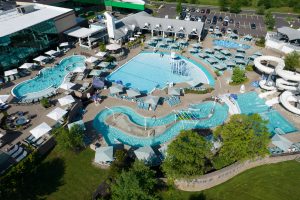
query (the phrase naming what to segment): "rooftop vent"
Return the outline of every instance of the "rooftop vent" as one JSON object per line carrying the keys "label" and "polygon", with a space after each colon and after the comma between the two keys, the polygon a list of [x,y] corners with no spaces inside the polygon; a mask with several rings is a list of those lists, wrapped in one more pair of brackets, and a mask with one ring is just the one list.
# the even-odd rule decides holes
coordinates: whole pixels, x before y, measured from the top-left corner
{"label": "rooftop vent", "polygon": [[17,8],[18,13],[22,14],[26,14],[34,11],[35,9],[34,10],[34,5],[27,5],[18,7]]}

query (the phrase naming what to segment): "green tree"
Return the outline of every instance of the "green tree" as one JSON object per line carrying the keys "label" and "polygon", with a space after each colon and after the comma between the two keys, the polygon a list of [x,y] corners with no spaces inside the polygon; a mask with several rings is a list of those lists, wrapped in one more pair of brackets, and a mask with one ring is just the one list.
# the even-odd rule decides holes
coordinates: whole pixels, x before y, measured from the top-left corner
{"label": "green tree", "polygon": [[177,2],[176,9],[177,14],[180,14],[182,10],[182,1],[180,0]]}
{"label": "green tree", "polygon": [[265,47],[265,37],[260,37],[259,40],[256,41],[255,44],[260,47]]}
{"label": "green tree", "polygon": [[265,13],[265,6],[263,5],[259,6],[258,6],[256,10],[256,14],[260,15],[264,15]]}
{"label": "green tree", "polygon": [[228,10],[227,5],[228,7],[228,1],[226,0],[218,0],[219,5],[220,9],[220,11],[227,11]]}
{"label": "green tree", "polygon": [[294,71],[298,68],[300,68],[300,54],[294,51],[294,52],[291,53],[287,55],[286,56],[284,60],[285,62],[285,69],[292,71]]}
{"label": "green tree", "polygon": [[83,147],[84,145],[83,139],[84,133],[84,132],[81,126],[79,125],[74,125],[70,130],[63,128],[63,127],[56,130],[55,131],[56,139],[58,144],[60,148],[68,150],[77,150]]}
{"label": "green tree", "polygon": [[110,174],[115,177],[116,176],[124,170],[128,170],[131,165],[132,161],[129,156],[127,150],[123,149],[119,150],[116,150],[115,155],[115,159],[110,166]]}
{"label": "green tree", "polygon": [[200,175],[205,173],[207,169],[208,160],[211,156],[211,143],[207,141],[201,136],[197,133],[191,130],[186,131],[181,131],[179,136],[168,146],[167,156],[162,165],[162,169],[167,175],[170,179],[188,176]]}
{"label": "green tree", "polygon": [[40,102],[41,102],[41,105],[45,108],[49,108],[50,106],[50,104],[49,99],[45,98],[42,98]]}
{"label": "green tree", "polygon": [[241,2],[238,0],[233,0],[231,3],[230,8],[230,12],[233,13],[240,13],[241,11]]}
{"label": "green tree", "polygon": [[106,47],[104,43],[102,42],[100,42],[99,45],[99,49],[101,52],[105,52],[106,51]]}
{"label": "green tree", "polygon": [[270,139],[269,138],[270,134],[267,127],[267,121],[263,120],[259,114],[247,115],[242,114],[240,115],[235,115],[231,116],[230,121],[224,125],[219,126],[214,132],[214,138],[220,138],[222,142],[222,146],[217,155],[213,160],[213,164],[216,169],[219,169],[223,167],[231,164],[237,161],[241,160],[254,158],[258,156],[265,156],[268,152],[267,147],[269,143]]}
{"label": "green tree", "polygon": [[272,14],[271,11],[267,11],[265,15],[265,23],[267,27],[269,30],[273,30],[273,29],[275,25],[275,19],[274,19]]}
{"label": "green tree", "polygon": [[233,70],[232,79],[232,83],[235,84],[240,84],[246,81],[247,79],[246,75],[245,74],[245,70],[240,69],[239,67],[235,67]]}
{"label": "green tree", "polygon": [[141,161],[135,161],[131,169],[127,171],[122,171],[120,175],[116,178],[115,182],[111,185],[111,192],[112,200],[154,200],[159,199],[155,195],[154,189],[157,184],[157,181],[155,177],[155,172],[152,170]]}

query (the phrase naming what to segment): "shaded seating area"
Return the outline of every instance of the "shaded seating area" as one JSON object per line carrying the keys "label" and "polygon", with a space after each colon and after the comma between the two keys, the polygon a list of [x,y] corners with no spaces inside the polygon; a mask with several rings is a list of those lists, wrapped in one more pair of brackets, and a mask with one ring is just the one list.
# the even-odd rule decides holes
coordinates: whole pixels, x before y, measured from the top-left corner
{"label": "shaded seating area", "polygon": [[114,160],[113,155],[113,146],[108,146],[106,147],[99,147],[95,149],[95,155],[94,162],[98,164],[105,165],[109,165]]}
{"label": "shaded seating area", "polygon": [[164,101],[167,102],[170,107],[173,107],[180,104],[181,102],[180,97],[178,96],[173,96],[169,97],[165,97]]}

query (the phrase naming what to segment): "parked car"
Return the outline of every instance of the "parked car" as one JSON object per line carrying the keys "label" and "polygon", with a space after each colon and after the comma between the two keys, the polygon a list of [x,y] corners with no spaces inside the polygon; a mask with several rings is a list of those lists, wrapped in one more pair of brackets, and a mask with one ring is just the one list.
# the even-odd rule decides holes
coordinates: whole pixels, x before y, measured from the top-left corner
{"label": "parked car", "polygon": [[215,32],[217,30],[219,30],[219,26],[216,26],[215,28]]}
{"label": "parked car", "polygon": [[256,29],[256,24],[255,23],[251,23],[251,29]]}
{"label": "parked car", "polygon": [[227,34],[231,34],[232,32],[231,28],[228,28],[227,30]]}
{"label": "parked car", "polygon": [[217,22],[217,18],[218,20],[217,16],[213,16],[212,24],[216,24]]}
{"label": "parked car", "polygon": [[211,19],[209,18],[207,18],[206,23],[209,24],[211,23]]}
{"label": "parked car", "polygon": [[233,33],[238,34],[238,32],[236,28],[235,30],[234,28]]}
{"label": "parked car", "polygon": [[206,9],[206,14],[209,14],[210,13],[210,9]]}
{"label": "parked car", "polygon": [[234,23],[234,19],[231,18],[229,21],[229,23],[233,24]]}
{"label": "parked car", "polygon": [[209,27],[209,32],[213,32],[214,31],[214,27],[212,26]]}
{"label": "parked car", "polygon": [[195,12],[195,8],[191,8],[190,11],[191,12]]}
{"label": "parked car", "polygon": [[0,106],[0,110],[4,110],[10,107],[8,106],[10,105],[4,104],[6,103],[1,103]]}
{"label": "parked car", "polygon": [[189,12],[191,10],[188,8],[186,8],[186,12]]}
{"label": "parked car", "polygon": [[198,7],[195,12],[199,13],[200,11],[200,9]]}
{"label": "parked car", "polygon": [[221,31],[224,35],[226,33],[226,29],[227,28],[223,27],[222,26]]}
{"label": "parked car", "polygon": [[228,21],[223,21],[223,26],[228,26]]}
{"label": "parked car", "polygon": [[182,10],[183,12],[186,11],[186,7],[182,7]]}
{"label": "parked car", "polygon": [[201,13],[205,13],[205,9],[201,9]]}
{"label": "parked car", "polygon": [[205,16],[207,15],[203,15],[201,19],[202,22],[205,22],[207,17]]}
{"label": "parked car", "polygon": [[240,24],[239,22],[236,22],[235,27],[238,28],[239,28]]}
{"label": "parked car", "polygon": [[224,19],[225,22],[229,22],[229,17],[227,16],[225,16]]}
{"label": "parked car", "polygon": [[221,22],[223,21],[223,17],[221,16],[219,16],[218,21]]}

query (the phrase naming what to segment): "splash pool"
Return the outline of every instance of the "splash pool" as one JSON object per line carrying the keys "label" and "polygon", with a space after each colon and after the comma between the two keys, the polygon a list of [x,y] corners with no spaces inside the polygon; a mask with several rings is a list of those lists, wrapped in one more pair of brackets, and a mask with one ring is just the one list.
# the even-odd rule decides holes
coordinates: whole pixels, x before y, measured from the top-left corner
{"label": "splash pool", "polygon": [[238,43],[233,41],[227,40],[214,40],[213,43],[215,46],[219,46],[227,48],[234,49],[242,48],[246,50],[250,48],[251,46],[244,44]]}
{"label": "splash pool", "polygon": [[239,94],[237,100],[236,100],[240,108],[242,114],[248,114],[259,113],[262,117],[263,119],[268,120],[268,126],[269,130],[273,135],[275,132],[275,128],[279,128],[285,132],[285,133],[289,133],[297,131],[297,130],[293,124],[292,124],[286,119],[277,111],[273,109],[271,109],[266,105],[264,100],[259,97],[256,92],[248,92],[250,93]]}
{"label": "splash pool", "polygon": [[163,58],[159,52],[155,53],[151,52],[142,52],[130,60],[122,66],[107,77],[107,80],[112,81],[110,82],[121,81],[127,87],[139,89],[141,91],[145,93],[149,93],[156,88],[162,89],[169,83],[173,82],[176,83],[193,81],[205,83],[214,86],[214,78],[202,65],[184,57],[178,55],[178,59],[172,59],[169,53],[164,53]]}
{"label": "splash pool", "polygon": [[15,97],[20,98],[18,99],[25,97],[29,94],[33,93],[37,93],[51,87],[57,88],[63,83],[65,76],[76,68],[85,66],[85,57],[83,56],[75,55],[62,59],[59,64],[55,66],[42,69],[37,76],[29,80],[27,80],[18,84],[18,85],[13,88],[12,93]]}
{"label": "splash pool", "polygon": [[[180,130],[184,129],[186,130],[196,128],[211,128],[217,126],[221,124],[226,120],[228,111],[228,107],[226,105],[216,104],[212,102],[206,102],[200,104],[194,105],[190,108],[189,112],[194,112],[196,116],[200,119],[190,124],[190,121],[184,120],[177,121],[174,123],[176,117],[176,113],[171,113],[163,117],[159,118],[145,118],[137,113],[129,107],[112,107],[109,109],[105,109],[98,113],[93,122],[95,129],[99,131],[103,136],[108,144],[108,145],[112,145],[117,143],[118,141],[122,143],[127,145],[139,147],[144,146],[153,146],[157,145],[162,144],[170,140],[179,134]],[[145,137],[138,137],[117,128],[106,123],[106,120],[108,117],[114,114],[118,114],[120,113],[127,116],[131,122],[139,126],[144,126],[145,120],[148,127],[152,127],[166,125],[171,125],[164,132],[159,135],[155,136]],[[212,108],[214,108],[214,112],[212,116],[208,117]]]}

